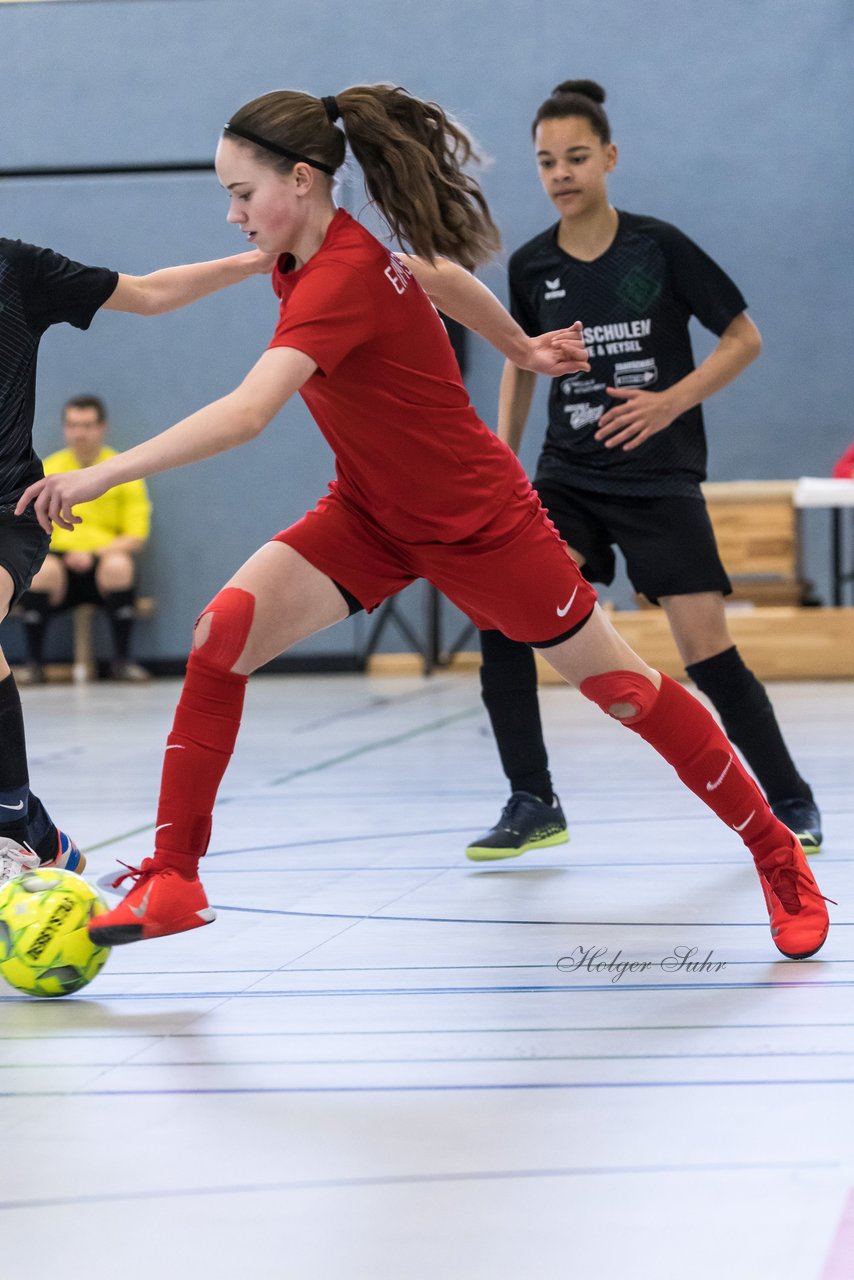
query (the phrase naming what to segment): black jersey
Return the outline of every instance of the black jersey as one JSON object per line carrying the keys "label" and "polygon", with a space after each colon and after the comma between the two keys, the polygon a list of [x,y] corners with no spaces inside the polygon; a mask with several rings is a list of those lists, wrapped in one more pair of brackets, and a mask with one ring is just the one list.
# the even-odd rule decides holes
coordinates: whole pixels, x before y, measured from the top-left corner
{"label": "black jersey", "polygon": [[718,337],[747,306],[742,294],[723,270],[675,226],[650,217],[620,212],[617,233],[610,247],[592,263],[573,258],[557,245],[558,223],[513,253],[509,265],[511,313],[530,337],[582,320],[592,371],[552,380],[547,433],[537,469],[537,480],[561,482],[596,491],[641,496],[694,496],[706,474],[707,449],[700,405],[692,408],[632,452],[593,439],[603,412],[618,402],[606,395],[606,387],[665,390],[695,368],[688,327],[692,314]]}
{"label": "black jersey", "polygon": [[85,330],[100,307],[113,293],[119,278],[117,272],[84,266],[51,251],[18,241],[0,238],[0,513],[14,505],[23,490],[43,474],[40,460],[33,450],[32,435],[35,405],[36,362],[40,339],[50,325],[64,321]]}

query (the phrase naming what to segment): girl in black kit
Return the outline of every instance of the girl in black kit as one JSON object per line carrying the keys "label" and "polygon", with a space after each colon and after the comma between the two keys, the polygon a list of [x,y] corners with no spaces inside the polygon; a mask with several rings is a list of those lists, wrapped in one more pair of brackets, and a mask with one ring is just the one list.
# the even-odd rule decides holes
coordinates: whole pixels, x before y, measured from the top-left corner
{"label": "girl in black kit", "polygon": [[[226,259],[165,269],[142,276],[123,275],[112,270],[80,264],[46,248],[0,237],[0,623],[25,592],[44,560],[51,539],[30,510],[17,517],[14,510],[25,488],[44,474],[41,463],[33,447],[36,365],[40,340],[50,327],[63,321],[85,331],[100,308],[151,316],[176,309],[225,287],[272,268],[272,259],[253,250]],[[23,716],[18,688],[0,647],[0,886],[24,870],[50,864],[82,873],[86,859],[72,839],[53,822],[41,800],[30,790]]]}
{"label": "girl in black kit", "polygon": [[[650,217],[618,211],[609,205],[606,182],[617,161],[601,87],[587,79],[561,83],[538,110],[532,128],[541,183],[561,220],[510,256],[509,285],[512,315],[531,337],[582,317],[591,372],[552,380],[546,434],[533,485],[589,581],[609,584],[614,576],[614,546],[623,553],[633,587],[664,609],[687,673],[717,709],[729,739],[738,746],[766,793],[774,814],[793,830],[808,853],[821,846],[820,816],[811,791],[791,759],[763,685],[743,663],[728,631],[723,599],[732,589],[720,559],[699,484],[706,476],[706,445],[700,403],[732,380],[760,353],[761,339],[737,287],[713,260],[674,226]],[[466,849],[473,861],[504,858],[567,841],[566,821],[553,788],[540,721],[533,651],[493,630],[481,632],[482,691],[512,795],[495,827]],[[517,452],[531,404],[536,375],[506,363],[501,383],[497,433]],[[716,349],[695,369],[688,329],[691,315],[720,338]]]}

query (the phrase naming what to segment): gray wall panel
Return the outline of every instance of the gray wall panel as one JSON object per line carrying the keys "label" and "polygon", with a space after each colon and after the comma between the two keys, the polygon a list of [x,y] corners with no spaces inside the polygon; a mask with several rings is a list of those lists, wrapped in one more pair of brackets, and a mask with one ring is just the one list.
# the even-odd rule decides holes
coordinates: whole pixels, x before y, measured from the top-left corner
{"label": "gray wall panel", "polygon": [[[230,110],[258,92],[284,84],[327,93],[359,80],[391,79],[442,102],[473,129],[493,161],[483,180],[510,249],[552,221],[551,207],[538,190],[527,129],[535,107],[559,79],[585,73],[604,82],[621,159],[611,187],[615,204],[672,220],[702,244],[739,281],[766,341],[762,359],[707,407],[713,479],[822,473],[850,440],[848,315],[852,293],[852,65],[854,13],[848,0],[723,0],[713,7],[667,1],[579,0],[574,4],[434,0],[433,5],[296,3],[291,0],[94,0],[88,3],[0,6],[0,117],[5,123],[1,165],[130,163],[206,159]],[[257,446],[155,482],[158,540],[147,568],[167,608],[149,631],[155,657],[180,653],[195,605],[268,529],[271,514],[297,515],[322,488],[330,469],[326,448],[299,406],[291,406]],[[100,316],[92,336],[53,333],[44,344],[39,442],[67,391],[82,382],[103,389],[111,401],[118,431],[134,439],[230,386],[266,342],[273,301],[254,283],[177,317],[151,322]],[[4,231],[132,270],[236,248],[212,179],[201,177],[0,184]],[[469,386],[481,415],[493,421],[500,358],[474,338]],[[249,508],[207,530],[198,493],[207,494],[207,515],[226,506],[232,492],[251,493]],[[543,422],[540,395],[522,458],[532,466]],[[502,261],[484,271],[484,278],[503,295]],[[811,571],[823,578],[823,548],[811,552]],[[319,650],[344,644],[338,635],[311,642]],[[165,541],[186,551],[166,564]],[[711,341],[699,332],[696,351],[705,355]]]}

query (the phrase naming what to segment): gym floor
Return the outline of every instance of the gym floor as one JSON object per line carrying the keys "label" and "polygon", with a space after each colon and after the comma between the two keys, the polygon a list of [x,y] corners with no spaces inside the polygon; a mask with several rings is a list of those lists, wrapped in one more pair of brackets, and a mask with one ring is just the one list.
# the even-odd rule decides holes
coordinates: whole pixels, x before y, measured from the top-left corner
{"label": "gym floor", "polygon": [[[0,992],[0,1114],[3,1138],[0,1244],[4,1275],[98,1276],[104,1262],[126,1280],[195,1273],[207,1280],[263,1275],[279,1280],[508,1280],[512,1277],[668,1280],[841,1280],[854,1274],[854,798],[854,683],[775,684],[769,688],[785,732],[825,814],[825,851],[812,861],[824,893],[837,900],[829,942],[814,960],[788,963],[773,948],[760,887],[745,850],[645,745],[568,689],[546,687],[541,700],[556,782],[570,822],[572,843],[501,864],[469,864],[464,845],[496,819],[505,795],[473,675],[429,678],[263,677],[251,682],[241,739],[222,791],[203,877],[218,921],[191,934],[115,949],[101,975],[76,997],[44,1002]],[[133,864],[148,855],[162,751],[179,685],[164,680],[145,687],[47,687],[24,691],[33,787],[90,856],[87,877],[105,883],[118,858]]]}

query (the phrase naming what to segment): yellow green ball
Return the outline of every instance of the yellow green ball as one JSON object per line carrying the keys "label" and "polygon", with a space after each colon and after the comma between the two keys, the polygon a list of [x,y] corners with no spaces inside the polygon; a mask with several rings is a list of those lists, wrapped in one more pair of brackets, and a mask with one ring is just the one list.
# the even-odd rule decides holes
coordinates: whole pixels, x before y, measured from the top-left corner
{"label": "yellow green ball", "polygon": [[106,913],[108,908],[98,891],[79,875],[62,869],[44,867],[22,873],[0,889],[0,975],[13,987],[26,994],[43,997],[57,997],[74,993],[91,982],[103,966],[109,954],[109,948],[93,945],[86,927],[91,918]]}

